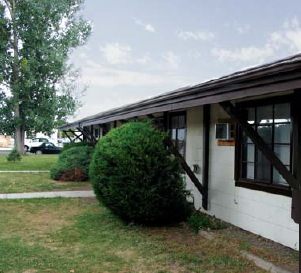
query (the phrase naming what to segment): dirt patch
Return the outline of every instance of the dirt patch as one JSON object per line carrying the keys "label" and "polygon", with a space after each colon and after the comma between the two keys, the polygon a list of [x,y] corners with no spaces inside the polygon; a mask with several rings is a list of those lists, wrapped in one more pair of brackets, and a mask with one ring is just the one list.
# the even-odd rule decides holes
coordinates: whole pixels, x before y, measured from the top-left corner
{"label": "dirt patch", "polygon": [[213,232],[217,235],[235,243],[239,248],[255,255],[263,259],[291,272],[298,273],[299,271],[299,252],[290,248],[284,246],[262,237],[228,224],[229,226],[227,229]]}
{"label": "dirt patch", "polygon": [[[169,261],[169,270],[172,272],[192,272],[195,270],[189,271],[182,271],[183,268],[188,261],[193,264],[196,270],[200,266],[208,271],[213,267],[220,270],[215,272],[233,272],[229,269],[234,267],[238,268],[235,272],[260,272],[256,266],[251,262],[246,260],[241,257],[238,248],[233,247],[233,244],[228,244],[228,242],[222,238],[218,238],[214,241],[208,241],[201,236],[192,232],[184,223],[181,227],[167,228],[155,228],[149,229],[148,236],[153,240],[163,245],[163,252],[175,257],[175,260],[173,260]],[[219,269],[220,264],[224,267]],[[174,263],[177,259],[177,264]]]}

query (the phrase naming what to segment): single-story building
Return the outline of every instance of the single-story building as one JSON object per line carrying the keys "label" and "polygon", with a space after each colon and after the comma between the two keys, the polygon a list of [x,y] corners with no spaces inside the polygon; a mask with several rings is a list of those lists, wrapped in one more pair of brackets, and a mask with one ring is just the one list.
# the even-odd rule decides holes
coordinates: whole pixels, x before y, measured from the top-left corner
{"label": "single-story building", "polygon": [[241,228],[295,249],[299,249],[299,209],[301,174],[301,53],[281,60],[241,71],[193,86],[180,89],[138,102],[90,116],[65,125],[61,129],[65,131],[79,132],[81,136],[93,142],[104,135],[110,130],[132,120],[155,119],[158,126],[169,132],[170,138],[177,149],[174,149],[182,159],[182,165],[187,174],[186,179],[187,188],[193,193],[196,208]]}
{"label": "single-story building", "polygon": [[7,148],[13,147],[12,146],[12,141],[11,136],[0,135],[0,147]]}

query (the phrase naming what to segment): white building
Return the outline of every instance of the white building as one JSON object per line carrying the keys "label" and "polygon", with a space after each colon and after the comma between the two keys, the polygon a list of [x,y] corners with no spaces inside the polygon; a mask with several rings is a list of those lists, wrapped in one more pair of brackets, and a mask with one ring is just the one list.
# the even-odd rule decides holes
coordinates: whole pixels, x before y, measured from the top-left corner
{"label": "white building", "polygon": [[105,112],[65,125],[61,129],[67,131],[77,130],[81,132],[85,138],[93,142],[113,128],[133,119],[155,118],[162,128],[169,131],[171,139],[184,159],[183,165],[187,164],[193,173],[186,176],[187,187],[194,195],[196,208],[241,228],[295,249],[299,249],[299,210],[301,171],[301,54],[278,61],[239,72],[192,87],[177,90],[159,96]]}

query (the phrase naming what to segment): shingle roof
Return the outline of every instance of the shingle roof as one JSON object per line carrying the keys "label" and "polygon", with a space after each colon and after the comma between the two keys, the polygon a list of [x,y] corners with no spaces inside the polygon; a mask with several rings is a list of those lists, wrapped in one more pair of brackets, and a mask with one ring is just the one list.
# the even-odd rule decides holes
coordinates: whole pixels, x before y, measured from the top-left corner
{"label": "shingle roof", "polygon": [[61,129],[65,129],[93,124],[103,123],[130,117],[164,111],[169,111],[189,107],[211,103],[215,103],[227,100],[236,99],[255,95],[271,93],[278,91],[284,91],[290,88],[301,88],[301,53],[289,57],[262,65],[249,68],[215,79],[210,80],[193,86],[188,86],[164,93],[160,95],[106,111],[101,112],[95,115],[90,116],[62,126]]}

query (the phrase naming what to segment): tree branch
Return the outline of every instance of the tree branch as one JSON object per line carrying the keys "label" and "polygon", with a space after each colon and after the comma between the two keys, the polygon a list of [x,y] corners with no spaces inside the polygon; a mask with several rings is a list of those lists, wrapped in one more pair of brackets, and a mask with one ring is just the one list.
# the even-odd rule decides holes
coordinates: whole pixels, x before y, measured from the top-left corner
{"label": "tree branch", "polygon": [[8,10],[9,10],[11,16],[11,18],[13,14],[12,9],[10,6],[10,4],[8,0],[4,0],[4,1],[6,4]]}

